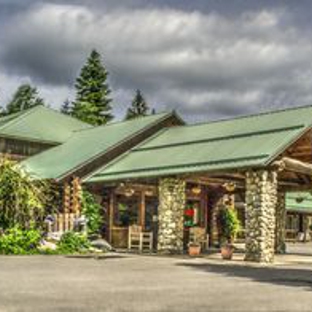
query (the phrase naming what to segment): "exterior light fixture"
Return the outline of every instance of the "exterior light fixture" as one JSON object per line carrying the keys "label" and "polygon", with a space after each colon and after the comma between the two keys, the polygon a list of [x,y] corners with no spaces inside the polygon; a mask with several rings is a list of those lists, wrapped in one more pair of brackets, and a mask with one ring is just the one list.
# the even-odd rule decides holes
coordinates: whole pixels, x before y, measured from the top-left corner
{"label": "exterior light fixture", "polygon": [[236,187],[235,183],[231,182],[227,183],[226,182],[223,186],[225,187],[226,191],[231,192],[233,192],[236,188]]}
{"label": "exterior light fixture", "polygon": [[134,190],[131,188],[127,188],[125,191],[125,195],[126,197],[130,197],[134,194]]}
{"label": "exterior light fixture", "polygon": [[145,195],[149,197],[153,196],[153,194],[154,194],[152,190],[146,190],[145,193]]}
{"label": "exterior light fixture", "polygon": [[199,185],[192,187],[192,189],[191,190],[193,194],[198,195],[201,193],[201,189],[200,185]]}

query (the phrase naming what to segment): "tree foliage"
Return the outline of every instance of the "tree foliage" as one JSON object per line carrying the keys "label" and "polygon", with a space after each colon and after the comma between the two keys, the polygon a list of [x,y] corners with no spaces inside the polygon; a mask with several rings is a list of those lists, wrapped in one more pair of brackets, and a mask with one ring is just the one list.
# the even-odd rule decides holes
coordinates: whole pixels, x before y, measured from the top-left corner
{"label": "tree foliage", "polygon": [[233,241],[237,234],[240,229],[240,222],[238,218],[236,210],[233,208],[223,207],[219,212],[219,219],[220,231],[221,239],[223,242],[227,242],[231,243]]}
{"label": "tree foliage", "polygon": [[149,106],[145,100],[140,90],[137,90],[134,98],[131,104],[131,107],[128,108],[125,119],[127,120],[139,117],[148,115],[150,110]]}
{"label": "tree foliage", "polygon": [[60,110],[61,112],[62,113],[66,115],[71,115],[72,111],[71,103],[67,98],[62,105]]}
{"label": "tree foliage", "polygon": [[44,105],[44,103],[43,99],[38,96],[38,92],[36,88],[28,84],[22,84],[17,90],[13,96],[12,100],[8,103],[5,110],[6,114],[9,114],[18,112],[23,111],[23,110],[32,108],[39,105]]}
{"label": "tree foliage", "polygon": [[45,204],[47,200],[45,195],[48,185],[42,181],[34,180],[27,174],[14,162],[3,157],[0,161],[0,228],[5,229],[12,228],[17,226],[23,229],[29,228],[32,223],[40,220],[44,212]]}
{"label": "tree foliage", "polygon": [[101,205],[97,203],[94,197],[91,193],[87,191],[83,191],[82,200],[82,213],[86,216],[87,220],[87,227],[88,231],[90,234],[99,232],[103,221],[101,211]]}
{"label": "tree foliage", "polygon": [[106,123],[113,119],[111,104],[111,99],[109,96],[111,91],[107,82],[108,73],[102,63],[100,54],[95,50],[93,50],[88,58],[86,63],[82,68],[79,76],[76,80],[75,89],[76,87],[76,98],[73,103],[72,112],[72,116],[73,116],[85,122],[95,125],[101,125]]}

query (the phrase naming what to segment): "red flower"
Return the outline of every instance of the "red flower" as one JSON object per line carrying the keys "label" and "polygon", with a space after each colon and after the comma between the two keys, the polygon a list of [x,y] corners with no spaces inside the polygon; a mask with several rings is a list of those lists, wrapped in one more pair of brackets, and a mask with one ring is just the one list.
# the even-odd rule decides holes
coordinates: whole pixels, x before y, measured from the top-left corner
{"label": "red flower", "polygon": [[185,215],[188,216],[194,216],[194,210],[192,209],[186,209],[185,211]]}

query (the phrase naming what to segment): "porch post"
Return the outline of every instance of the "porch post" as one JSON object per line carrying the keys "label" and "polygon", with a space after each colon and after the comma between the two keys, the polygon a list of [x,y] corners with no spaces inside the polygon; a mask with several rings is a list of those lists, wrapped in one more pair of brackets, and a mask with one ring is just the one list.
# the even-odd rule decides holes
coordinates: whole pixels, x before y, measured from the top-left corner
{"label": "porch post", "polygon": [[184,209],[186,200],[186,196],[185,192],[186,184],[185,180],[177,178],[161,178],[159,181],[159,200],[158,219],[159,223],[158,236],[158,251],[161,252],[178,253],[183,251],[183,243]]}
{"label": "porch post", "polygon": [[245,260],[259,262],[273,262],[274,258],[275,226],[275,212],[277,201],[277,173],[273,171],[263,170],[255,171],[251,170],[246,173],[246,251]]}
{"label": "porch post", "polygon": [[70,212],[71,202],[71,187],[69,183],[67,182],[65,182],[63,186],[63,212],[66,213]]}
{"label": "porch post", "polygon": [[275,252],[280,254],[284,254],[286,251],[286,246],[285,242],[286,234],[286,216],[285,197],[285,193],[283,192],[279,192],[277,197],[276,214],[276,227],[275,248]]}
{"label": "porch post", "polygon": [[304,242],[310,241],[309,228],[309,217],[306,215],[303,216],[303,220],[304,236]]}
{"label": "porch post", "polygon": [[77,213],[77,212],[81,213],[81,209],[82,193],[81,181],[80,180],[78,177],[74,177],[72,181],[72,195],[71,210],[72,212]]}
{"label": "porch post", "polygon": [[145,228],[145,220],[146,208],[145,197],[145,193],[146,192],[142,191],[140,193],[140,198],[139,215],[139,223],[142,227],[143,231]]}

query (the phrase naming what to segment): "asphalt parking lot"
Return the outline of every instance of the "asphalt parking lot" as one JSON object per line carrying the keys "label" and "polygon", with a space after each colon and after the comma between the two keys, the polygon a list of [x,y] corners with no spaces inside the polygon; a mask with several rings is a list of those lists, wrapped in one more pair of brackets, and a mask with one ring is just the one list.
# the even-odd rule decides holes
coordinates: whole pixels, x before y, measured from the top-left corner
{"label": "asphalt parking lot", "polygon": [[301,263],[294,262],[267,266],[245,264],[241,261],[224,262],[218,259],[175,257],[139,256],[123,254],[113,254],[102,259],[53,256],[0,256],[0,311],[138,311],[312,311],[312,256],[310,261]]}

